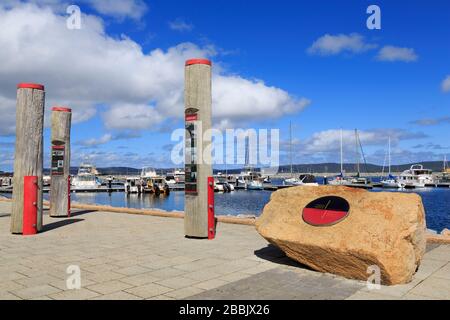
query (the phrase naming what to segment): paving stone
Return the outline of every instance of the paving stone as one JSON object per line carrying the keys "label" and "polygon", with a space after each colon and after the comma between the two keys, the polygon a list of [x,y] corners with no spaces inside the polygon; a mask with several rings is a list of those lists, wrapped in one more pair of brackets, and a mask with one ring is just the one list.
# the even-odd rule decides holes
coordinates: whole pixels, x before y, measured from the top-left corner
{"label": "paving stone", "polygon": [[145,273],[149,272],[150,270],[141,266],[135,265],[136,266],[132,266],[119,269],[115,271],[115,272],[129,276]]}
{"label": "paving stone", "polygon": [[17,296],[23,299],[32,299],[32,298],[44,296],[56,293],[60,291],[60,290],[52,286],[45,284],[43,285],[35,286],[31,287],[27,287],[23,289],[13,291],[12,293]]}
{"label": "paving stone", "polygon": [[126,277],[119,280],[121,281],[130,284],[134,286],[140,286],[158,281],[161,279],[153,276],[149,273],[142,273],[144,274],[139,274],[134,276]]}
{"label": "paving stone", "polygon": [[228,282],[221,280],[217,279],[213,279],[211,280],[210,280],[198,283],[194,285],[196,287],[201,289],[208,290],[214,289],[222,286],[228,284]]}
{"label": "paving stone", "polygon": [[450,280],[450,263],[448,263],[434,273],[433,276]]}
{"label": "paving stone", "polygon": [[203,290],[199,288],[191,287],[186,287],[188,288],[184,288],[172,291],[165,294],[165,296],[167,296],[178,300],[183,299],[189,298],[193,296],[202,292],[203,292]]}
{"label": "paving stone", "polygon": [[104,272],[101,272],[93,274],[85,275],[82,274],[82,280],[85,279],[91,280],[91,281],[99,283],[108,281],[121,279],[127,277],[126,275],[122,274],[112,271],[108,271]]}
{"label": "paving stone", "polygon": [[166,268],[162,269],[150,272],[148,274],[154,277],[161,279],[166,279],[175,277],[186,274],[186,272],[185,271],[173,268]]}
{"label": "paving stone", "polygon": [[14,281],[6,281],[8,282],[4,282],[0,283],[0,292],[14,291],[25,288],[26,287]]}
{"label": "paving stone", "polygon": [[127,289],[133,287],[133,285],[129,284],[116,280],[111,280],[113,281],[104,282],[97,284],[91,285],[86,288],[90,290],[104,295],[113,293]]}
{"label": "paving stone", "polygon": [[124,290],[127,292],[139,297],[146,299],[167,293],[173,290],[174,289],[166,287],[156,284],[153,283],[145,285],[128,289]]}
{"label": "paving stone", "polygon": [[446,261],[448,262],[450,255],[450,246],[446,245],[448,246],[440,246],[430,251],[425,254],[425,258],[428,260],[429,259],[437,260]]}
{"label": "paving stone", "polygon": [[439,299],[450,300],[450,280],[433,276],[426,279],[413,289],[409,292],[412,294],[431,297],[432,298]]}
{"label": "paving stone", "polygon": [[[1,275],[0,280],[0,284],[4,282],[7,282],[20,279],[24,279],[28,278],[24,275],[13,271],[10,272],[2,270],[1,272],[0,270]],[[12,268],[14,268],[14,266],[9,267]]]}
{"label": "paving stone", "polygon": [[82,289],[68,290],[64,291],[54,294],[49,295],[49,297],[55,300],[86,300],[91,299],[100,295],[99,293],[98,293],[84,288],[80,288]]}
{"label": "paving stone", "polygon": [[[427,278],[439,270],[447,264],[448,262],[440,260],[426,259],[424,260],[423,260],[419,268],[419,269],[414,276],[414,279],[418,279],[423,280]],[[450,260],[450,255],[449,258]]]}
{"label": "paving stone", "polygon": [[386,295],[380,294],[373,292],[368,292],[360,291],[356,293],[347,298],[347,300],[399,300],[399,298],[391,295]]}
{"label": "paving stone", "polygon": [[220,276],[218,279],[228,282],[235,282],[249,277],[252,276],[246,273],[236,272],[234,272],[229,274]]}
{"label": "paving stone", "polygon": [[116,292],[108,294],[103,295],[93,298],[93,300],[142,300],[142,298],[123,291],[118,291],[120,292]]}
{"label": "paving stone", "polygon": [[415,294],[411,294],[409,293],[402,297],[402,300],[437,300],[437,299],[430,297],[417,295]]}
{"label": "paving stone", "polygon": [[199,282],[198,280],[182,277],[172,277],[174,278],[170,278],[158,281],[156,283],[160,285],[174,289],[180,289],[186,287],[191,286]]}
{"label": "paving stone", "polygon": [[0,300],[22,300],[21,298],[9,292],[3,291],[4,292],[0,292]]}
{"label": "paving stone", "polygon": [[54,277],[50,275],[44,275],[46,274],[38,276],[29,278],[22,278],[14,281],[26,287],[33,287],[45,284],[48,284],[52,282],[60,280],[59,278]]}

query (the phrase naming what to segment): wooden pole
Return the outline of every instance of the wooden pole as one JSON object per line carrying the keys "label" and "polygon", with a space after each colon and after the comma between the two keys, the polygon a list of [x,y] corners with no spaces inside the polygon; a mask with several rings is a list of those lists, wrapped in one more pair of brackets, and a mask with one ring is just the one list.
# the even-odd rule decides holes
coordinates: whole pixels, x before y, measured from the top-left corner
{"label": "wooden pole", "polygon": [[209,137],[203,134],[211,129],[211,107],[212,103],[211,88],[211,61],[204,59],[193,59],[186,61],[185,72],[185,107],[186,133],[186,139],[185,170],[186,174],[185,185],[185,216],[184,223],[186,236],[196,238],[208,238],[208,177],[212,176],[211,154],[204,154],[204,150],[210,145],[211,136],[209,131]]}
{"label": "wooden pole", "polygon": [[63,107],[52,107],[51,128],[52,128],[51,137],[51,179],[50,202],[50,217],[66,217],[70,216],[70,145],[71,115],[72,117],[71,109]]}
{"label": "wooden pole", "polygon": [[45,94],[44,85],[23,83],[17,86],[16,127],[16,138],[15,151],[13,197],[11,220],[11,233],[20,235],[23,231],[24,190],[24,176],[37,176],[38,190],[36,205],[37,209],[37,223],[36,227],[37,231],[42,231],[42,221],[43,205],[42,192],[43,184],[42,180],[43,162],[43,136],[44,116]]}

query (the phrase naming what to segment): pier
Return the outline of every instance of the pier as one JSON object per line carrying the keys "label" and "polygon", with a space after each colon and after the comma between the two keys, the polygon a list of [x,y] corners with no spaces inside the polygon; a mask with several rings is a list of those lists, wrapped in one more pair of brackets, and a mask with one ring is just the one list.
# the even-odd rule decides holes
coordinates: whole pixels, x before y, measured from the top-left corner
{"label": "pier", "polygon": [[[450,245],[429,245],[423,263],[411,283],[405,285],[389,287],[382,286],[380,290],[368,290],[365,282],[349,280],[336,276],[315,272],[298,265],[258,235],[253,226],[222,223],[218,223],[218,237],[212,241],[188,241],[180,232],[183,228],[183,220],[179,219],[74,209],[71,219],[49,218],[47,207],[44,211],[44,231],[32,238],[9,235],[9,216],[12,204],[0,201],[0,248],[3,253],[0,259],[0,299],[95,300],[116,299],[122,300],[149,299],[165,300],[182,299],[204,300],[209,299],[339,299],[450,299]],[[68,290],[66,286],[67,268],[72,264],[81,268],[81,290]]]}

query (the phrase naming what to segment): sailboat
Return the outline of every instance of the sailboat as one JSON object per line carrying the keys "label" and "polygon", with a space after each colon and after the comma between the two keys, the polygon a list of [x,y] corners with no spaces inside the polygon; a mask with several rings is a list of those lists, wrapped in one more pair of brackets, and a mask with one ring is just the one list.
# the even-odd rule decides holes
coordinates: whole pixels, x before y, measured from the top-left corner
{"label": "sailboat", "polygon": [[349,181],[345,176],[343,161],[343,131],[341,128],[340,133],[340,174],[333,179],[328,182],[331,185],[346,185],[350,182]]}
{"label": "sailboat", "polygon": [[245,164],[244,169],[238,177],[236,181],[236,188],[243,188],[247,190],[264,190],[263,182],[263,178],[262,178],[260,173],[256,171],[252,165],[250,165],[249,144],[249,138],[247,135],[246,140],[245,153]]}
{"label": "sailboat", "polygon": [[442,187],[450,187],[450,167],[448,166],[447,157],[448,156],[444,156],[443,167],[443,171],[441,176],[439,180],[439,186]]}
{"label": "sailboat", "polygon": [[347,185],[347,186],[360,188],[371,189],[373,188],[371,181],[369,178],[361,177],[361,173],[360,166],[361,155],[362,155],[364,162],[365,165],[367,165],[366,162],[362,146],[357,129],[355,129],[355,134],[356,158],[357,162],[356,163],[356,169],[357,173],[356,176],[352,177]]}
{"label": "sailboat", "polygon": [[381,184],[383,188],[403,188],[402,184],[397,181],[396,177],[393,176],[391,172],[391,139],[389,136],[388,147],[388,165],[389,171],[388,176],[381,180]]}
{"label": "sailboat", "polygon": [[290,171],[291,177],[287,179],[283,180],[285,185],[296,186],[318,186],[320,185],[316,182],[306,182],[306,179],[312,175],[302,175],[301,179],[296,178],[293,173],[292,148],[292,124],[290,121]]}

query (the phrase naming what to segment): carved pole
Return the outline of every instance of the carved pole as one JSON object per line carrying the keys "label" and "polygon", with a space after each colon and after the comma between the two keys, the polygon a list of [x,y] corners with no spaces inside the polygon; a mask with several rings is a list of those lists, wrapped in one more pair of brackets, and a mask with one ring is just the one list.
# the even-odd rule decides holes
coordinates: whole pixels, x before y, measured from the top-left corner
{"label": "carved pole", "polygon": [[38,188],[35,206],[37,207],[37,222],[36,227],[37,231],[42,230],[42,216],[43,208],[42,189],[43,185],[42,181],[43,161],[43,134],[45,95],[44,85],[23,83],[17,86],[16,129],[16,140],[15,151],[13,197],[11,219],[11,233],[20,235],[23,231],[24,203],[24,178],[27,176],[33,176],[37,177]]}
{"label": "carved pole", "polygon": [[[210,135],[211,123],[211,107],[212,103],[211,88],[211,61],[204,59],[194,59],[186,61],[185,72],[185,110],[186,132],[186,141],[185,170],[186,174],[185,185],[185,216],[184,220],[186,236],[196,238],[208,238],[208,177],[212,176],[211,155],[209,151],[205,154],[204,150],[210,150],[211,139]],[[204,135],[205,132],[209,132],[209,137]]]}
{"label": "carved pole", "polygon": [[52,110],[51,124],[52,128],[51,137],[51,179],[50,202],[50,217],[66,217],[70,216],[70,141],[71,119],[72,114],[71,109],[63,107],[54,107]]}

